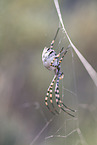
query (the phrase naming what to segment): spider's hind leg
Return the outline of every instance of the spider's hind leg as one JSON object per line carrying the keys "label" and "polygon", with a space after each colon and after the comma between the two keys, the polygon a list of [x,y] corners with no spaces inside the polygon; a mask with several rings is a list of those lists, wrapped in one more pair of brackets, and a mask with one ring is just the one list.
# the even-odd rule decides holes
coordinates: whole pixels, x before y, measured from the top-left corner
{"label": "spider's hind leg", "polygon": [[[76,111],[70,108],[63,103],[63,100],[62,102],[60,98],[60,103],[68,110],[73,112],[77,112]],[[62,72],[59,77],[59,79],[63,79],[64,77],[64,73]]]}
{"label": "spider's hind leg", "polygon": [[[56,75],[55,75],[47,91],[47,93],[45,99],[45,104],[50,112],[54,115],[56,114],[60,114],[59,113],[54,106],[52,98],[52,91],[54,83],[56,79]],[[51,110],[51,108],[49,106],[48,101],[48,97],[50,100],[50,102],[53,108],[53,110]],[[56,112],[53,112],[54,111]]]}
{"label": "spider's hind leg", "polygon": [[[67,109],[69,111],[75,112],[75,110],[73,110],[66,106],[60,98],[59,91],[59,84],[60,74],[57,79],[56,85],[55,88],[55,92],[56,102],[59,108],[69,115],[73,117],[75,117],[75,116],[68,112],[67,113]],[[63,108],[64,105],[65,108]]]}

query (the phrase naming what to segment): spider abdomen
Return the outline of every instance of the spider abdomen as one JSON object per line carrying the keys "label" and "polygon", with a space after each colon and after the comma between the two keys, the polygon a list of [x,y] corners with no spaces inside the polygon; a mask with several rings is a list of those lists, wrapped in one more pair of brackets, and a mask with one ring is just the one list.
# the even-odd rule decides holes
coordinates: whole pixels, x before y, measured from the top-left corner
{"label": "spider abdomen", "polygon": [[57,58],[54,62],[53,65],[55,66],[52,66],[51,67],[51,62],[52,62],[56,55],[55,51],[52,49],[45,47],[42,53],[42,58],[43,64],[47,69],[52,70],[56,69],[56,67],[53,67],[56,66],[57,66]]}

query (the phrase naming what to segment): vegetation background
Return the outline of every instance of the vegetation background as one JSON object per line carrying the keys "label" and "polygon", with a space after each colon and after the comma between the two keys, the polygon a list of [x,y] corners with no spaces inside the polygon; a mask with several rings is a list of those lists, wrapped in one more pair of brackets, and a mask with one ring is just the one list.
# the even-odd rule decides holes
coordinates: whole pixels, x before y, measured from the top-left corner
{"label": "vegetation background", "polygon": [[[0,0],[0,145],[30,145],[31,141],[34,139],[45,124],[45,118],[50,119],[52,116],[46,108],[44,103],[44,99],[48,85],[49,85],[52,78],[53,73],[51,73],[43,67],[42,63],[41,58],[42,51],[45,46],[49,46],[54,36],[59,24],[59,22],[55,8],[52,0]],[[97,1],[95,0],[59,0],[60,7],[62,12],[63,19],[68,33],[71,39],[75,45],[84,56],[94,68],[97,72]],[[75,65],[77,85],[78,98],[79,106],[79,122],[80,128],[83,133],[84,137],[89,145],[97,144],[97,89],[93,83],[90,77],[84,68],[75,55]],[[36,145],[41,144],[52,128],[52,131],[57,125],[55,120],[47,129],[38,139]],[[68,79],[65,80],[63,84],[68,83]],[[44,117],[40,114],[44,113],[46,117]],[[68,62],[64,63],[68,66]],[[49,145],[54,143],[50,142]]]}

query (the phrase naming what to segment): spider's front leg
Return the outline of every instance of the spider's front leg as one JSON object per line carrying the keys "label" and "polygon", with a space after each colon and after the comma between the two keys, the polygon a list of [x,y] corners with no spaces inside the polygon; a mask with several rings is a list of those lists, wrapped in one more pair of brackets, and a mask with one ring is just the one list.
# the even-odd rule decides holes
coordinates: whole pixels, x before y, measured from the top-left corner
{"label": "spider's front leg", "polygon": [[58,28],[54,38],[51,43],[50,48],[52,49],[56,38],[58,34],[60,28]]}

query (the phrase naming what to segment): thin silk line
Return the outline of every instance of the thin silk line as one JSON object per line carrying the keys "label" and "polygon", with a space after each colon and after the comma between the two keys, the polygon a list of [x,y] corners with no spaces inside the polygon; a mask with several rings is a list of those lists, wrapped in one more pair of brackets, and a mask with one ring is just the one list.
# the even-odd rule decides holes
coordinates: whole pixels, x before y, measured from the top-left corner
{"label": "thin silk line", "polygon": [[58,0],[54,0],[54,2],[57,12],[59,19],[65,34],[67,37],[70,44],[76,53],[83,65],[89,74],[93,81],[97,88],[97,73],[94,69],[84,57],[74,45],[71,40],[66,30],[63,22],[62,17],[59,6]]}

